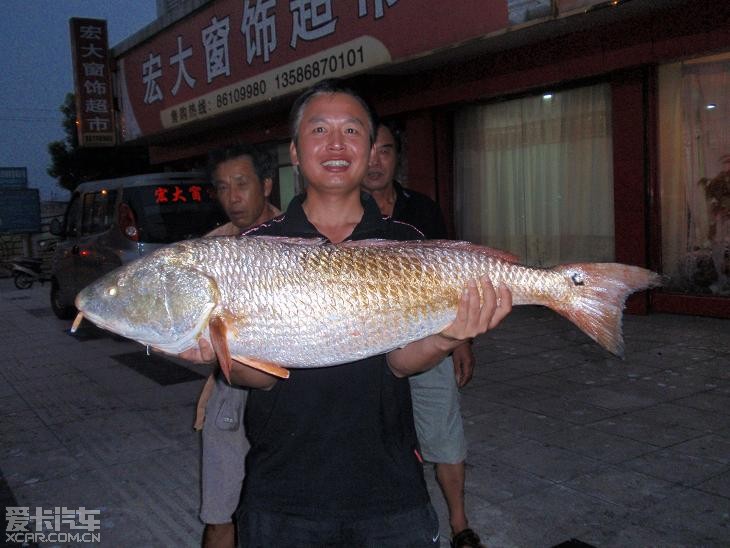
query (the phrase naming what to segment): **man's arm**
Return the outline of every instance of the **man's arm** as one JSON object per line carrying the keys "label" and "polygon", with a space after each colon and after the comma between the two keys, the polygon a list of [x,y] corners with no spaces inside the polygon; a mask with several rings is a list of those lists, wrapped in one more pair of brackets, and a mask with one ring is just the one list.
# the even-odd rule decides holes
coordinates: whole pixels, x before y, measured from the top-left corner
{"label": "man's arm", "polygon": [[[270,375],[238,362],[234,360],[232,365],[231,376],[231,381],[237,385],[267,390],[273,387],[277,379]],[[216,355],[209,341],[203,338],[199,338],[198,348],[192,348],[181,353],[176,357],[195,363],[208,363],[213,364],[216,360]]]}
{"label": "man's arm", "polygon": [[476,364],[476,359],[472,347],[471,341],[460,344],[453,352],[452,356],[455,378],[459,388],[466,386],[471,379],[473,375],[474,368]]}
{"label": "man's arm", "polygon": [[466,341],[497,326],[512,309],[512,295],[508,288],[502,284],[496,292],[488,278],[484,277],[480,281],[484,300],[482,304],[476,282],[470,283],[462,295],[454,322],[441,333],[430,336],[388,353],[387,357],[390,368],[396,376],[403,377],[428,370],[436,365],[455,349]]}

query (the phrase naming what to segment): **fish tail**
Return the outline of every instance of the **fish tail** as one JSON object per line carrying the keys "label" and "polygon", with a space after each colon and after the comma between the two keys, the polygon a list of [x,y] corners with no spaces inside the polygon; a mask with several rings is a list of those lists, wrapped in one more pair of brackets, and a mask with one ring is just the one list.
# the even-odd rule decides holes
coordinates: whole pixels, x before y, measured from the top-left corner
{"label": "fish tail", "polygon": [[625,302],[629,294],[662,284],[662,277],[654,272],[638,267],[615,263],[582,263],[578,264],[556,266],[553,270],[566,276],[573,288],[570,298],[547,305],[571,321],[589,336],[610,352],[620,357],[624,356],[624,345],[622,331],[622,319]]}

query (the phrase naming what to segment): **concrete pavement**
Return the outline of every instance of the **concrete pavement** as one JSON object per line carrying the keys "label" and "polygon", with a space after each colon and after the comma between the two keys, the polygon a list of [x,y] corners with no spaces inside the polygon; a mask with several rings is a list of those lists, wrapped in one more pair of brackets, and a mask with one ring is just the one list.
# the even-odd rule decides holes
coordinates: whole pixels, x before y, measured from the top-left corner
{"label": "concrete pavement", "polygon": [[[562,318],[538,307],[518,307],[502,326],[474,343],[479,361],[473,382],[463,392],[462,405],[469,445],[467,468],[467,506],[471,523],[490,547],[627,546],[730,546],[730,320],[659,314],[625,317],[626,361],[613,358]],[[198,546],[203,525],[198,520],[199,437],[191,428],[195,401],[206,370],[146,355],[141,346],[84,326],[75,337],[67,333],[71,323],[57,320],[49,308],[48,284],[25,291],[16,290],[9,279],[0,279],[0,332],[3,338],[0,366],[0,497],[5,507],[41,508],[53,514],[56,507],[98,509],[101,542],[89,546]],[[426,472],[433,500],[441,519],[444,538],[449,527],[444,506],[429,467]]]}

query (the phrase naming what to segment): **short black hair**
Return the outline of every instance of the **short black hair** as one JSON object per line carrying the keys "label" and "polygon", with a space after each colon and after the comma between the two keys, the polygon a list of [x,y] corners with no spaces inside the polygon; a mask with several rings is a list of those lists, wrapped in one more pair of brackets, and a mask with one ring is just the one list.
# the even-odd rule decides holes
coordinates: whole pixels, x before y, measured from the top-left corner
{"label": "short black hair", "polygon": [[388,119],[386,120],[382,120],[378,123],[377,130],[378,130],[382,127],[387,128],[393,136],[394,140],[396,154],[400,155],[402,151],[403,145],[403,132],[402,127],[400,123],[394,119]]}
{"label": "short black hair", "polygon": [[347,85],[341,79],[325,79],[315,84],[304,92],[297,98],[292,106],[289,119],[290,127],[290,132],[292,140],[296,146],[298,144],[299,130],[304,110],[311,99],[316,96],[324,94],[334,94],[339,93],[349,95],[359,102],[366,112],[370,126],[370,144],[374,143],[376,134],[376,128],[378,124],[378,118],[375,111],[362,95]]}
{"label": "short black hair", "polygon": [[241,157],[250,157],[256,174],[262,184],[266,178],[274,178],[274,172],[276,164],[272,155],[266,150],[260,147],[243,143],[236,144],[214,149],[208,154],[207,169],[208,180],[214,183],[213,176],[215,171],[221,163]]}

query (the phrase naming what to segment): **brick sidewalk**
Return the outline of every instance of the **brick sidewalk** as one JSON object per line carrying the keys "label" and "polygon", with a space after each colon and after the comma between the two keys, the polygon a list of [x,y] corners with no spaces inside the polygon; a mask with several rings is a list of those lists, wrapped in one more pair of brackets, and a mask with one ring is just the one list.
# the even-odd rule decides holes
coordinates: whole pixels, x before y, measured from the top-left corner
{"label": "brick sidewalk", "polygon": [[[625,317],[626,361],[613,358],[554,313],[537,307],[518,307],[500,327],[475,343],[479,364],[471,384],[463,391],[462,406],[469,445],[467,468],[467,507],[472,525],[492,547],[552,547],[574,539],[573,546],[730,546],[730,320],[659,314]],[[194,404],[206,370],[146,356],[143,347],[84,326],[75,337],[68,334],[69,324],[55,319],[48,304],[48,284],[19,292],[8,279],[0,279],[0,327],[4,340],[0,371],[0,495],[4,505],[100,509],[101,546],[199,546],[202,524],[198,521],[199,436],[191,428]],[[425,472],[445,538],[449,527],[445,509],[429,466]]]}

